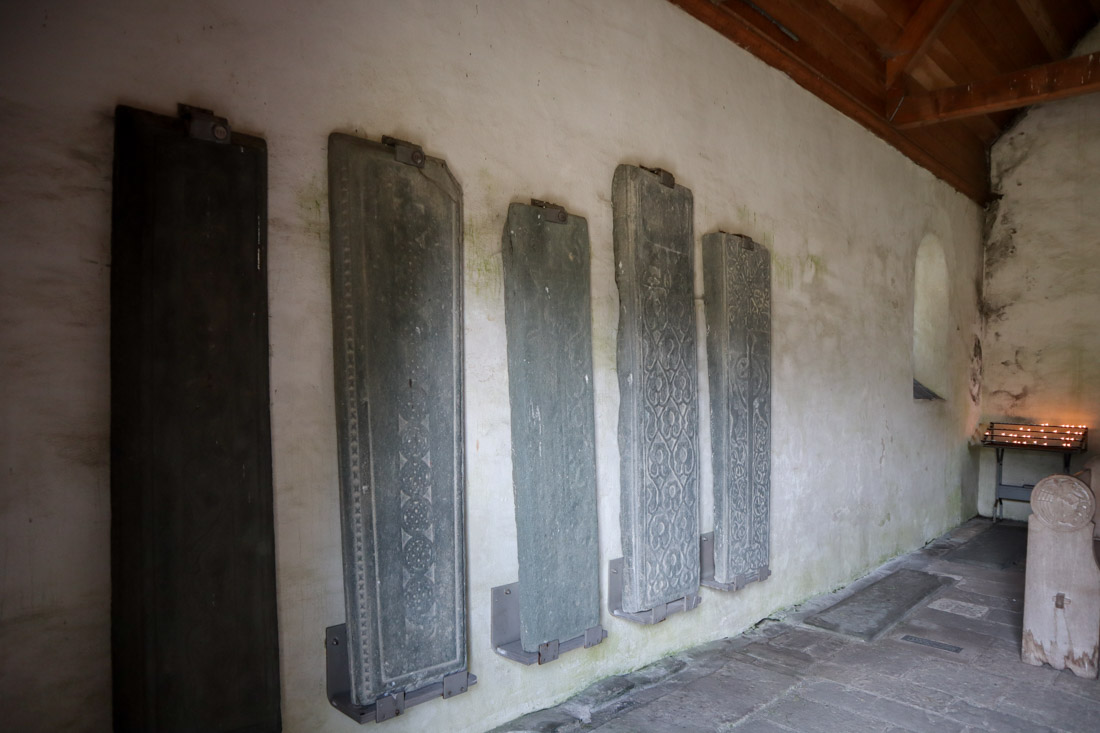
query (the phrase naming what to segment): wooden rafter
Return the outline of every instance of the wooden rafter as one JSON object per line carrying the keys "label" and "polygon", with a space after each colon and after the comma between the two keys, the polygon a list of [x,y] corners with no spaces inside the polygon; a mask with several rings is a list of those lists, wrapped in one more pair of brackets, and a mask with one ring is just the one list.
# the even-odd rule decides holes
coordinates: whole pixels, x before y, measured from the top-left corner
{"label": "wooden rafter", "polygon": [[1068,55],[1070,50],[1059,34],[1042,0],[1016,0],[1019,8],[1048,52],[1052,59],[1061,59]]}
{"label": "wooden rafter", "polygon": [[894,87],[922,56],[960,4],[962,0],[924,0],[906,24],[897,40],[889,50],[893,53],[887,60],[885,76],[887,89]]}
{"label": "wooden rafter", "polygon": [[[797,83],[844,114],[863,125],[914,161],[976,201],[984,201],[988,195],[988,175],[984,162],[984,149],[977,157],[967,155],[967,145],[981,142],[964,130],[954,130],[951,135],[935,140],[923,131],[904,132],[897,129],[884,117],[884,90],[881,73],[872,87],[846,66],[840,57],[818,50],[784,25],[778,16],[787,17],[780,3],[765,2],[765,6],[738,0],[727,0],[719,4],[711,0],[669,0],[690,14],[773,67],[787,74]],[[776,15],[771,15],[764,7],[774,10]],[[944,153],[954,148],[953,155]]]}
{"label": "wooden rafter", "polygon": [[1100,52],[1068,59],[1000,76],[986,81],[958,86],[903,98],[892,118],[895,127],[905,129],[1032,105],[1100,91]]}

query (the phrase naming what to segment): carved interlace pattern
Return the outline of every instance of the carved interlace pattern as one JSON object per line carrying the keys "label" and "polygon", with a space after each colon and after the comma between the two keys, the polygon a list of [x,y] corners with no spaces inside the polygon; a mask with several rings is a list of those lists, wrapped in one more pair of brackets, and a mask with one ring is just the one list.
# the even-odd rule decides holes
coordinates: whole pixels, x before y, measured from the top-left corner
{"label": "carved interlace pattern", "polygon": [[676,256],[664,250],[657,250],[642,284],[641,353],[643,384],[642,438],[645,444],[643,471],[643,503],[646,541],[645,570],[653,595],[661,597],[691,584],[697,572],[691,553],[697,533],[697,482],[696,459],[697,403],[693,313],[691,296],[673,292],[672,274],[683,277],[685,255]]}
{"label": "carved interlace pattern", "polygon": [[691,238],[674,234],[684,223],[675,220],[686,215],[690,222],[691,204],[664,213],[674,221],[650,221],[651,212],[640,212],[642,223],[636,231],[630,265],[634,270],[634,311],[637,363],[633,368],[636,411],[633,435],[636,466],[631,480],[638,481],[631,518],[634,550],[633,567],[627,571],[638,575],[623,594],[638,593],[633,600],[647,609],[698,592],[698,547],[697,382]]}
{"label": "carved interlace pattern", "polygon": [[[461,386],[455,364],[460,358],[461,283],[454,280],[461,257],[460,228],[460,200],[449,194],[446,180],[436,189],[424,185],[425,174],[399,168],[397,177],[384,169],[393,153],[385,151],[380,166],[369,166],[369,155],[348,154],[334,164],[332,204],[342,215],[333,226],[334,343],[341,436],[341,474],[348,645],[354,702],[367,705],[386,690],[421,687],[465,665],[464,603],[450,603],[462,594],[461,504]],[[444,193],[455,203],[454,219],[440,224],[437,216],[426,216],[430,197]],[[388,189],[362,177],[364,164],[371,168],[368,175],[395,178]],[[450,281],[450,299],[439,283]],[[390,206],[382,215],[370,206]],[[454,376],[453,394],[446,380]]]}
{"label": "carved interlace pattern", "polygon": [[[430,430],[429,395],[424,388],[426,354],[409,354],[406,362],[410,375],[408,386],[401,385],[398,404],[399,488],[401,511],[402,579],[406,613],[406,627],[413,627],[419,639],[434,630],[435,595],[434,591],[436,554],[432,518],[432,459],[429,443]],[[416,346],[427,341],[430,325],[428,320],[419,308],[415,315],[407,320],[403,341],[408,351],[419,350]],[[423,247],[409,242],[409,259],[414,263],[420,259],[414,254],[418,248],[423,255]],[[415,298],[413,302],[424,302],[427,297]]]}
{"label": "carved interlace pattern", "polygon": [[714,409],[727,409],[727,436],[714,436],[715,448],[725,452],[727,486],[716,486],[716,492],[725,492],[715,500],[720,508],[715,531],[725,542],[725,556],[718,560],[719,572],[724,561],[729,578],[754,574],[767,567],[769,562],[771,318],[769,251],[758,245],[746,250],[739,238],[732,238],[723,244],[726,252],[723,293],[714,295],[723,299],[725,322],[711,327],[728,329],[727,352],[716,357],[726,361],[724,389],[720,399],[712,403]]}

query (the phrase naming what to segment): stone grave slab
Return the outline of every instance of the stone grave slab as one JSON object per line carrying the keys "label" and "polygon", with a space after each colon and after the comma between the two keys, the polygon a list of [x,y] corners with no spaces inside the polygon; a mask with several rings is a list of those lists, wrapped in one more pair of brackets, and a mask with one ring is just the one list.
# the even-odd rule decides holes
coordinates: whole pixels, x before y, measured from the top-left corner
{"label": "stone grave slab", "polygon": [[951,562],[959,562],[994,569],[1006,569],[1023,563],[1026,557],[1027,545],[1027,525],[1005,522],[1001,522],[991,526],[982,533],[945,555],[944,559]]}
{"label": "stone grave slab", "polygon": [[620,164],[613,178],[614,246],[620,306],[617,353],[620,396],[619,433],[621,484],[621,521],[623,552],[622,609],[636,614],[699,593],[698,475],[698,401],[694,304],[693,200],[690,190],[676,183],[668,172]]}
{"label": "stone grave slab", "polygon": [[380,143],[334,133],[329,139],[329,168],[334,346],[348,648],[353,704],[372,705],[379,696],[396,690],[415,691],[466,669],[466,637],[462,348],[462,191],[443,160],[426,156],[417,146],[386,138]]}
{"label": "stone grave slab", "polygon": [[509,208],[502,241],[511,420],[513,475],[518,546],[520,637],[523,651],[538,652],[540,644],[577,638],[599,623],[599,590],[594,409],[592,375],[590,256],[587,221],[558,207],[512,203]]}
{"label": "stone grave slab", "polygon": [[867,641],[874,640],[906,615],[918,604],[951,582],[950,578],[908,569],[901,569],[871,584],[832,606],[806,619],[805,623]]}
{"label": "stone grave slab", "polygon": [[714,488],[714,582],[733,589],[769,576],[771,433],[771,301],[770,252],[748,237],[718,232],[703,236],[703,261]]}

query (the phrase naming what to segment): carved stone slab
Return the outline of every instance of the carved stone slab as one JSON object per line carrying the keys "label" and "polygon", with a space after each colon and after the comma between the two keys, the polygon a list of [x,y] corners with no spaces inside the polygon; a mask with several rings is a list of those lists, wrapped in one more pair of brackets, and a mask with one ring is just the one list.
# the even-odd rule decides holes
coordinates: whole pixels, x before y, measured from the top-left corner
{"label": "carved stone slab", "polygon": [[693,304],[693,204],[690,190],[674,183],[669,174],[621,164],[615,171],[613,183],[614,245],[620,305],[618,340],[618,369],[620,396],[619,441],[621,468],[621,515],[624,567],[622,607],[625,612],[638,613],[699,592],[698,473],[696,332]]}
{"label": "carved stone slab", "polygon": [[443,162],[398,144],[386,145],[335,133],[329,140],[329,166],[334,344],[347,625],[353,702],[365,706],[384,693],[432,684],[466,666],[462,341],[462,190]]}
{"label": "carved stone slab", "polygon": [[768,576],[769,549],[771,394],[771,302],[770,255],[767,249],[747,237],[719,232],[703,236],[703,262],[711,423],[715,521],[714,546],[715,581],[737,585]]}
{"label": "carved stone slab", "polygon": [[1094,556],[1092,519],[1096,502],[1089,487],[1074,477],[1063,475],[1045,477],[1035,485],[1031,500],[1033,511],[1028,524],[1028,544],[1021,658],[1027,663],[1039,666],[1046,662],[1056,669],[1071,669],[1077,676],[1096,679],[1100,660],[1100,569]]}
{"label": "carved stone slab", "polygon": [[573,639],[599,623],[599,597],[594,409],[593,398],[589,239],[586,219],[562,211],[515,203],[510,206],[502,240],[505,290],[513,467],[519,563],[520,637],[523,651],[536,652],[543,643]]}

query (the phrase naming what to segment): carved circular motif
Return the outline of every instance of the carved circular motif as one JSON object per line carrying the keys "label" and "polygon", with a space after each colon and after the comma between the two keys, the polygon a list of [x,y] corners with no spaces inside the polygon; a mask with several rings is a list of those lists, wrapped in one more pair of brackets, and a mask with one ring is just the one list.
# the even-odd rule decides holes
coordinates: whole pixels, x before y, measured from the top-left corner
{"label": "carved circular motif", "polygon": [[401,490],[405,495],[416,496],[426,494],[430,487],[430,469],[423,459],[416,457],[410,457],[401,466],[399,473],[401,481]]}
{"label": "carved circular motif", "polygon": [[431,522],[430,510],[430,506],[428,502],[422,499],[416,498],[412,498],[405,503],[402,509],[402,525],[409,533],[417,533],[422,532],[427,529]]}
{"label": "carved circular motif", "polygon": [[409,423],[400,431],[401,451],[402,455],[410,458],[423,456],[428,451],[428,437],[425,430],[419,425]]}
{"label": "carved circular motif", "polygon": [[405,583],[405,601],[406,611],[413,621],[421,621],[427,618],[434,604],[434,594],[431,580],[421,575],[412,575]]}
{"label": "carved circular motif", "polygon": [[417,571],[423,571],[428,569],[433,563],[432,543],[425,537],[421,536],[415,536],[406,542],[404,549],[404,560],[405,564],[409,569]]}
{"label": "carved circular motif", "polygon": [[1067,475],[1053,475],[1043,479],[1036,484],[1031,496],[1031,502],[1035,515],[1046,524],[1059,531],[1072,531],[1082,528],[1092,520],[1095,506],[1095,501],[1091,491],[1082,481]]}

